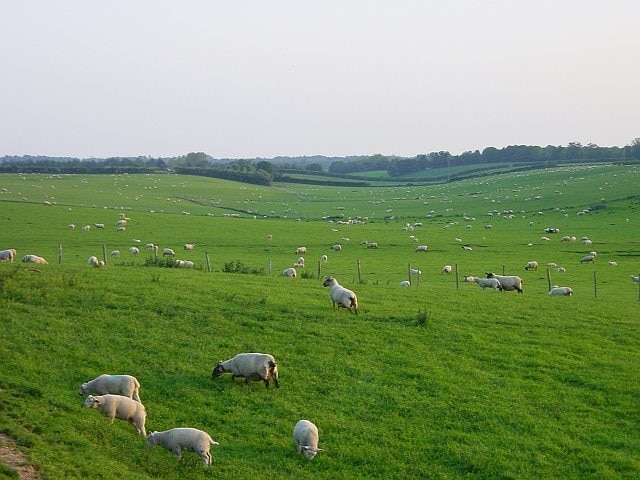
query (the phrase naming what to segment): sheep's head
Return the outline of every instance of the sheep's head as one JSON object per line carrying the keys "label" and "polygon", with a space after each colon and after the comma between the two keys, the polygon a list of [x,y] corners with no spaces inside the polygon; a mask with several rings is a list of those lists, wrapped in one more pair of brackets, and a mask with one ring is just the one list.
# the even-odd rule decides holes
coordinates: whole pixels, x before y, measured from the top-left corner
{"label": "sheep's head", "polygon": [[78,394],[82,396],[82,395],[86,394],[87,388],[87,383],[84,383],[80,385],[79,389]]}
{"label": "sheep's head", "polygon": [[159,432],[154,431],[150,433],[147,438],[147,447],[150,447],[156,444],[157,442],[156,434]]}
{"label": "sheep's head", "polygon": [[97,408],[99,407],[101,403],[100,399],[95,397],[91,395],[89,395],[86,399],[84,403],[84,407],[91,408]]}
{"label": "sheep's head", "polygon": [[212,372],[212,378],[215,378],[220,376],[225,373],[225,370],[223,364],[222,366],[222,361],[215,366]]}
{"label": "sheep's head", "polygon": [[333,277],[329,276],[325,278],[323,282],[323,287],[327,287],[332,285],[337,282],[336,281]]}
{"label": "sheep's head", "polygon": [[306,458],[310,460],[314,458],[317,453],[322,451],[324,450],[316,447],[306,446],[302,446],[302,451]]}
{"label": "sheep's head", "polygon": [[492,272],[487,272],[486,275],[487,278],[494,278],[495,276],[496,275]]}

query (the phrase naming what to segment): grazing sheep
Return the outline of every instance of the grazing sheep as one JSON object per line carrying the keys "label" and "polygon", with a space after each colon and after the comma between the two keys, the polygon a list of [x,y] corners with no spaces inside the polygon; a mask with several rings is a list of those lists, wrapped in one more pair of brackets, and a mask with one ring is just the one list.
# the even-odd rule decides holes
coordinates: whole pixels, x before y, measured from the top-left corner
{"label": "grazing sheep", "polygon": [[426,245],[418,245],[415,250],[417,252],[427,252],[428,250],[428,246]]}
{"label": "grazing sheep", "polygon": [[114,375],[102,374],[94,379],[81,385],[78,390],[79,395],[92,394],[104,395],[107,394],[115,394],[124,396],[140,402],[139,391],[140,384],[136,378],[130,375]]}
{"label": "grazing sheep", "polygon": [[87,261],[88,265],[92,266],[96,268],[99,268],[105,266],[104,261],[100,260],[95,256],[90,256]]}
{"label": "grazing sheep", "polygon": [[547,293],[550,295],[564,295],[569,296],[573,295],[573,291],[571,287],[563,287],[553,286],[553,288]]}
{"label": "grazing sheep", "polygon": [[488,278],[474,277],[473,281],[484,290],[487,288],[493,288],[495,292],[498,288],[499,290],[501,285],[499,280],[495,278]]}
{"label": "grazing sheep", "polygon": [[327,263],[328,259],[327,255],[326,254],[321,256],[321,260],[323,263]]}
{"label": "grazing sheep", "polygon": [[16,257],[17,253],[16,249],[7,249],[0,251],[0,262],[5,262],[12,263]]}
{"label": "grazing sheep", "polygon": [[35,255],[30,254],[22,257],[22,262],[34,263],[39,264],[48,264],[48,262],[42,257]]}
{"label": "grazing sheep", "polygon": [[541,236],[543,237],[540,237],[540,241],[544,242],[549,241],[550,241],[550,238],[545,236]]}
{"label": "grazing sheep", "polygon": [[330,297],[334,307],[343,307],[358,315],[358,306],[357,297],[354,292],[339,285],[336,279],[330,276],[324,279],[323,284],[324,287],[330,287]]}
{"label": "grazing sheep", "polygon": [[467,251],[471,251],[473,250],[472,247],[471,247],[467,245],[464,245],[460,248],[462,248],[462,250]]}
{"label": "grazing sheep", "polygon": [[588,239],[584,239],[586,240],[582,240],[582,244],[585,246],[591,246],[592,244],[592,240]]}
{"label": "grazing sheep", "polygon": [[450,274],[452,271],[452,266],[450,265],[445,265],[443,268],[441,273],[444,274]]}
{"label": "grazing sheep", "polygon": [[195,244],[187,243],[186,242],[183,246],[184,250],[186,251],[190,251],[194,249],[195,248]]}
{"label": "grazing sheep", "polygon": [[266,237],[266,240],[270,241],[270,239],[271,241],[273,237],[272,234],[268,234]]}
{"label": "grazing sheep", "polygon": [[555,269],[557,270],[555,271],[562,273],[566,272],[566,269],[563,267],[559,267]]}
{"label": "grazing sheep", "polygon": [[422,273],[420,269],[410,268],[410,275],[421,275]]}
{"label": "grazing sheep", "polygon": [[640,282],[640,275],[631,275],[632,282],[636,282],[636,283]]}
{"label": "grazing sheep", "polygon": [[472,283],[474,282],[476,277],[472,276],[464,276],[463,278],[463,282]]}
{"label": "grazing sheep", "polygon": [[566,235],[561,238],[561,242],[571,242],[571,237],[567,235]]}
{"label": "grazing sheep", "polygon": [[410,287],[411,285],[410,281],[406,280],[400,282],[400,286],[405,287]]}
{"label": "grazing sheep", "polygon": [[212,463],[212,457],[210,453],[210,445],[220,445],[211,438],[209,434],[201,430],[193,428],[174,428],[169,430],[159,432],[155,431],[150,433],[147,439],[147,447],[158,445],[173,453],[180,459],[182,454],[182,449],[192,451],[198,454],[202,459],[204,464],[209,467]]}
{"label": "grazing sheep", "polygon": [[86,232],[90,231],[91,227],[90,225],[85,225],[82,227],[82,231],[85,232]]}
{"label": "grazing sheep", "polygon": [[340,252],[342,248],[340,244],[336,244],[332,246],[331,245],[331,249],[336,252]]}
{"label": "grazing sheep", "polygon": [[618,265],[616,261],[609,261],[608,264],[609,266],[613,266],[614,267]]}
{"label": "grazing sheep", "polygon": [[523,293],[522,284],[523,282],[521,278],[517,276],[506,276],[496,275],[491,272],[486,273],[487,278],[496,278],[500,283],[499,289],[502,291],[510,291],[515,290],[519,292],[519,293]]}
{"label": "grazing sheep", "polygon": [[139,253],[139,248],[134,246],[133,246],[129,248],[130,253],[132,253],[134,255],[138,255]]}
{"label": "grazing sheep", "polygon": [[314,458],[317,453],[324,450],[317,447],[319,438],[317,426],[307,420],[299,420],[296,424],[293,431],[293,435],[298,454],[302,453],[310,460]]}
{"label": "grazing sheep", "polygon": [[580,261],[581,264],[585,263],[589,263],[589,262],[593,263],[595,259],[595,256],[593,255],[585,255]]}
{"label": "grazing sheep", "polygon": [[121,395],[106,394],[106,395],[97,396],[89,395],[84,402],[84,407],[96,409],[101,413],[108,416],[112,423],[115,418],[127,420],[136,427],[139,434],[146,436],[145,424],[146,416],[146,410],[142,403]]}
{"label": "grazing sheep", "polygon": [[176,261],[175,259],[174,265],[179,268],[193,268],[195,264],[194,265],[194,261],[177,259]]}
{"label": "grazing sheep", "polygon": [[377,249],[378,247],[378,243],[376,242],[368,242],[366,246],[370,249]]}
{"label": "grazing sheep", "polygon": [[307,248],[303,246],[296,248],[295,253],[299,255],[308,253],[307,252]]}
{"label": "grazing sheep", "polygon": [[110,252],[110,256],[115,257],[120,257],[120,251],[118,250],[114,250]]}
{"label": "grazing sheep", "polygon": [[212,378],[218,377],[225,373],[232,373],[231,377],[232,381],[237,377],[245,378],[245,383],[252,381],[263,381],[266,388],[269,388],[270,380],[273,379],[277,389],[279,386],[279,376],[276,361],[272,355],[263,353],[241,353],[228,360],[219,362],[213,370],[212,374]]}
{"label": "grazing sheep", "polygon": [[557,264],[554,262],[549,262],[547,265],[550,267],[557,267]]}
{"label": "grazing sheep", "polygon": [[163,256],[169,256],[174,257],[175,255],[175,253],[173,249],[169,248],[164,248],[163,251]]}
{"label": "grazing sheep", "polygon": [[536,271],[538,268],[538,262],[536,261],[529,261],[525,266],[525,270],[527,271],[532,270]]}
{"label": "grazing sheep", "polygon": [[281,272],[281,275],[284,276],[292,278],[296,278],[297,277],[297,273],[295,269],[295,268],[290,267],[285,269]]}
{"label": "grazing sheep", "polygon": [[70,224],[66,227],[70,230],[71,230],[75,229],[75,225],[74,224]]}

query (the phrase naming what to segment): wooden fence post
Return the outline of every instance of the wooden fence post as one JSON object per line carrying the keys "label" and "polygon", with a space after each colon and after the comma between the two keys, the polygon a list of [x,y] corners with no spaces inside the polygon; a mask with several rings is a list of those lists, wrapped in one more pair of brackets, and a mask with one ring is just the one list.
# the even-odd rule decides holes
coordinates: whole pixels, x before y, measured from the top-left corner
{"label": "wooden fence post", "polygon": [[62,253],[63,249],[62,244],[59,244],[58,249],[58,263],[61,264],[62,262]]}
{"label": "wooden fence post", "polygon": [[412,281],[411,268],[411,264],[409,261],[408,266],[408,277],[409,285],[412,286]]}
{"label": "wooden fence post", "polygon": [[551,289],[551,280],[550,271],[547,267],[547,273],[548,287],[548,291],[552,290]]}
{"label": "wooden fence post", "polygon": [[102,246],[103,260],[104,264],[107,265],[106,245],[107,244],[103,244]]}
{"label": "wooden fence post", "polygon": [[212,270],[210,261],[209,257],[208,252],[205,252],[205,259],[207,267],[208,272],[211,272]]}
{"label": "wooden fence post", "polygon": [[357,261],[357,269],[358,279],[358,283],[362,283],[361,272],[361,264],[359,258]]}
{"label": "wooden fence post", "polygon": [[317,271],[317,278],[320,279],[321,277],[321,260],[318,260]]}
{"label": "wooden fence post", "polygon": [[459,288],[459,281],[458,274],[459,276],[458,269],[458,265],[456,262],[455,267],[455,272],[456,290],[460,289]]}
{"label": "wooden fence post", "polygon": [[268,262],[268,276],[271,276],[272,274],[272,259],[269,259]]}
{"label": "wooden fence post", "polygon": [[597,275],[595,271],[594,271],[593,275],[594,287],[594,296],[597,300]]}

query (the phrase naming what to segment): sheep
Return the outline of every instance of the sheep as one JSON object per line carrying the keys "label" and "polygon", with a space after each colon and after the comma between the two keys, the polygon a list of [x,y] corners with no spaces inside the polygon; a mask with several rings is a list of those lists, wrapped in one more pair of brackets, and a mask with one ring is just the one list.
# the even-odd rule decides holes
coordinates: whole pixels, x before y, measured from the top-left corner
{"label": "sheep", "polygon": [[110,256],[115,257],[120,257],[120,251],[118,250],[114,250],[110,252]]}
{"label": "sheep", "polygon": [[357,297],[354,292],[339,285],[336,279],[330,276],[324,279],[323,284],[324,287],[330,287],[330,296],[334,309],[337,305],[338,308],[343,307],[358,315],[358,306]]}
{"label": "sheep", "polygon": [[17,253],[18,252],[14,249],[7,249],[0,251],[0,262],[5,262],[12,263],[16,257]]}
{"label": "sheep", "polygon": [[544,242],[549,241],[550,241],[550,238],[546,236],[542,236],[541,238],[540,236],[540,241]]}
{"label": "sheep", "polygon": [[102,267],[105,265],[103,260],[99,260],[96,256],[90,256],[87,261],[88,265],[98,268]]}
{"label": "sheep", "polygon": [[401,288],[402,287],[410,287],[411,285],[410,281],[406,280],[402,281],[400,283]]}
{"label": "sheep", "polygon": [[418,245],[415,250],[417,252],[427,252],[428,250],[428,246],[426,245]]}
{"label": "sheep", "polygon": [[555,269],[557,270],[555,271],[562,273],[566,272],[566,268],[564,267],[559,267]]}
{"label": "sheep", "polygon": [[174,261],[174,266],[180,268],[193,268],[194,266],[194,262],[189,260],[184,260],[178,259]]}
{"label": "sheep", "polygon": [[108,394],[97,396],[89,395],[84,402],[84,407],[96,409],[101,413],[109,417],[112,423],[115,418],[127,420],[136,427],[138,434],[146,436],[145,424],[146,416],[146,410],[142,403],[121,395]]}
{"label": "sheep", "polygon": [[563,287],[553,286],[553,288],[547,293],[550,295],[564,295],[569,296],[573,295],[573,291],[571,287]]}
{"label": "sheep", "polygon": [[133,246],[129,248],[130,253],[134,255],[138,255],[139,253],[139,249],[140,248]]}
{"label": "sheep", "polygon": [[474,277],[473,281],[484,290],[488,287],[493,288],[495,292],[496,290],[500,289],[501,284],[499,280],[495,278],[488,278]]}
{"label": "sheep", "polygon": [[307,249],[305,246],[301,246],[296,248],[295,253],[299,255],[301,254],[305,254],[307,253]]}
{"label": "sheep", "polygon": [[378,243],[376,242],[368,242],[366,246],[367,246],[368,249],[377,249],[378,247]]}
{"label": "sheep", "polygon": [[336,244],[332,246],[331,245],[331,249],[336,252],[340,252],[342,248],[340,244]]}
{"label": "sheep", "polygon": [[116,226],[119,227],[123,227],[127,225],[127,219],[126,221],[123,217],[122,219],[120,219],[116,222]]}
{"label": "sheep", "polygon": [[582,241],[582,244],[585,246],[590,246],[592,245],[592,241],[590,239],[586,239]]}
{"label": "sheep", "polygon": [[471,251],[473,250],[472,247],[471,247],[467,245],[464,245],[460,248],[462,248],[462,250],[467,251]]}
{"label": "sheep", "polygon": [[571,242],[571,237],[567,235],[566,235],[561,238],[561,242]]}
{"label": "sheep", "polygon": [[317,447],[319,438],[318,430],[315,424],[307,420],[299,420],[296,424],[293,430],[293,435],[298,454],[302,453],[310,460],[314,458],[317,453],[324,450]]}
{"label": "sheep", "polygon": [[232,373],[231,377],[232,381],[237,377],[245,378],[245,385],[250,381],[263,381],[266,388],[269,388],[271,379],[273,378],[276,388],[279,388],[279,376],[276,361],[272,355],[263,353],[241,353],[228,360],[219,362],[214,368],[212,372],[212,378],[218,377],[225,373]]}
{"label": "sheep", "polygon": [[326,254],[321,256],[321,260],[323,263],[327,263],[328,259],[327,255]]}
{"label": "sheep", "polygon": [[632,282],[636,282],[636,283],[640,282],[640,275],[631,275]]}
{"label": "sheep", "polygon": [[474,282],[476,277],[472,276],[463,276],[463,282],[472,283]]}
{"label": "sheep", "polygon": [[174,257],[175,255],[175,253],[173,249],[169,248],[164,248],[163,251],[163,256],[169,256]]}
{"label": "sheep", "polygon": [[519,293],[523,293],[522,284],[523,282],[521,278],[517,276],[506,276],[496,275],[491,272],[486,273],[487,278],[496,278],[500,283],[499,289],[502,291],[510,291],[515,290],[519,292]]}
{"label": "sheep", "polygon": [[172,452],[180,459],[182,455],[182,449],[193,451],[201,457],[205,466],[210,466],[212,463],[212,457],[210,453],[210,445],[219,445],[219,442],[214,441],[208,433],[195,428],[175,428],[160,432],[156,431],[151,432],[147,439],[147,447],[158,445]]}
{"label": "sheep", "polygon": [[289,277],[291,278],[295,278],[297,277],[297,273],[295,269],[295,268],[290,267],[285,269],[281,272],[282,277],[283,276]]}
{"label": "sheep", "polygon": [[616,261],[609,261],[608,264],[609,266],[613,266],[614,267],[618,265]]}
{"label": "sheep", "polygon": [[272,234],[268,234],[266,237],[267,242],[268,241],[271,241],[273,238]]}
{"label": "sheep", "polygon": [[536,271],[538,268],[538,262],[536,261],[529,261],[524,267],[526,271],[532,270]]}
{"label": "sheep", "polygon": [[421,275],[422,273],[422,271],[420,269],[410,268],[410,275]]}
{"label": "sheep", "polygon": [[451,273],[452,271],[453,270],[451,265],[445,265],[443,268],[441,273],[443,274],[447,274],[447,275]]}
{"label": "sheep", "polygon": [[594,263],[595,257],[594,255],[587,255],[582,258],[581,258],[580,262],[581,264],[586,263],[590,263],[588,262]]}
{"label": "sheep", "polygon": [[557,264],[554,262],[550,262],[546,265],[549,267],[557,267]]}
{"label": "sheep", "polygon": [[90,225],[85,225],[82,227],[82,231],[85,232],[86,232],[90,231],[91,227]]}
{"label": "sheep", "polygon": [[34,263],[39,264],[48,264],[48,262],[42,257],[35,255],[30,254],[22,257],[22,262]]}
{"label": "sheep", "polygon": [[73,224],[68,224],[67,228],[70,230],[71,230],[75,229],[75,225]]}
{"label": "sheep", "polygon": [[140,384],[134,376],[128,375],[116,375],[102,374],[94,379],[85,383],[81,384],[78,391],[79,395],[94,394],[102,395],[109,394],[115,394],[124,396],[140,402],[139,391]]}
{"label": "sheep", "polygon": [[184,250],[186,251],[190,251],[194,249],[195,248],[195,244],[187,243],[186,242],[183,246]]}

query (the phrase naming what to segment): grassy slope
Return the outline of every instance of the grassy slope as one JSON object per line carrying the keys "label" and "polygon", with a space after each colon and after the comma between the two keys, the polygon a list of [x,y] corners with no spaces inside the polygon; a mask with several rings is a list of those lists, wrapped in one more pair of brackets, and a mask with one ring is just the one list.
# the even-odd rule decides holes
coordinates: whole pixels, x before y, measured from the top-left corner
{"label": "grassy slope", "polygon": [[[115,224],[112,179],[89,177],[98,184],[88,192],[109,209],[85,207],[87,191],[56,186],[58,199],[70,195],[72,207],[8,202],[0,210],[1,246],[43,254],[53,261],[58,242],[64,243],[64,264],[39,267],[39,274],[21,265],[0,265],[0,307],[2,314],[0,394],[0,429],[16,436],[49,478],[80,478],[108,471],[104,478],[209,478],[419,478],[590,478],[635,478],[640,470],[636,370],[640,354],[636,325],[638,292],[627,276],[640,270],[637,233],[631,227],[638,200],[621,200],[634,193],[635,170],[622,175],[589,170],[461,184],[455,189],[384,189],[369,192],[334,189],[245,189],[230,182],[172,177],[126,178],[130,189],[148,187],[149,180],[163,185],[154,197],[127,195],[132,219],[127,232],[66,230],[67,222]],[[180,464],[162,449],[144,450],[142,441],[124,421],[111,425],[95,412],[83,410],[76,392],[78,384],[103,372],[136,374],[141,380],[149,431],[188,425],[207,429],[222,445],[214,450],[214,467],[206,472],[189,453]],[[294,246],[307,244],[309,271],[315,273],[315,259],[336,241],[344,244],[343,252],[331,255],[324,269],[358,292],[363,314],[357,317],[329,309],[328,293],[317,280],[210,273],[202,269],[202,251],[208,250],[216,270],[235,257],[252,266],[283,268],[295,259]],[[180,255],[197,261],[196,271],[139,267],[145,259],[124,256],[111,268],[96,271],[84,265],[87,255],[100,252],[102,243],[125,250],[133,237],[173,247],[196,240],[197,250]],[[368,224],[347,226],[312,221],[206,218],[207,208],[193,204],[191,215],[179,215],[183,205],[166,199],[177,188],[185,188],[191,196],[271,209],[292,217],[315,218],[336,213],[372,215]],[[209,380],[213,364],[239,351],[273,352],[280,363],[282,388],[266,391],[261,384],[233,385],[228,378]],[[525,277],[525,295],[495,294],[464,283],[456,291],[454,279],[439,274],[443,263],[458,263],[462,274],[476,274],[504,267]],[[325,452],[309,463],[296,456],[290,437],[295,420],[305,417],[317,422]],[[584,246],[538,241],[546,225],[593,238],[602,259],[597,265],[579,265]],[[563,277],[553,272],[553,280],[575,287],[574,298],[549,298],[545,272],[523,272],[523,264],[530,259],[559,262],[569,269]],[[412,232],[430,245],[430,253],[420,254],[400,226],[415,219],[426,225]],[[413,289],[400,289],[395,283],[405,278],[408,262],[425,271]],[[528,212],[511,221],[484,215],[495,204]],[[603,197],[612,197],[608,208],[581,218],[574,213]],[[461,236],[475,248],[464,256],[453,236]],[[357,244],[363,238],[380,242],[380,250],[367,250]],[[559,187],[570,217],[556,211]],[[477,217],[470,232],[464,229],[463,212]],[[598,275],[598,299],[593,298],[593,271]],[[364,282],[357,285],[356,262],[361,264]],[[617,269],[603,265],[609,257],[620,261]],[[15,196],[14,179],[2,178],[10,191]],[[447,221],[461,222],[443,229]],[[382,220],[391,213],[398,220]],[[481,228],[489,220],[492,230]]]}

